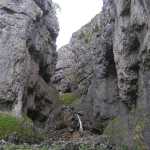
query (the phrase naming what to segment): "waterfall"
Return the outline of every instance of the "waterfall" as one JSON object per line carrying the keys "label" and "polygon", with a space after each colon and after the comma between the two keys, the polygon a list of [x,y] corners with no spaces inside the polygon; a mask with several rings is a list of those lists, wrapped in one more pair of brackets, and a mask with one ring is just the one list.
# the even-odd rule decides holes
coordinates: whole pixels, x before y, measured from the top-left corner
{"label": "waterfall", "polygon": [[79,123],[79,132],[82,133],[83,133],[83,125],[79,115],[77,114],[76,113]]}

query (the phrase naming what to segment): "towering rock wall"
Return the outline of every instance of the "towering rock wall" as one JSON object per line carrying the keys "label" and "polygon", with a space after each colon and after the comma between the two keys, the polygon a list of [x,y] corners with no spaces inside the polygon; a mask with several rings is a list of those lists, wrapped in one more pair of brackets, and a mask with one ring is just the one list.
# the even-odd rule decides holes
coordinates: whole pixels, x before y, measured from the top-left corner
{"label": "towering rock wall", "polygon": [[[83,112],[83,116],[82,119],[84,123],[84,127],[87,129],[93,129],[99,130],[100,125],[103,120],[108,120],[117,114],[119,107],[117,79],[116,67],[115,66],[113,51],[113,39],[115,16],[114,5],[112,1],[105,1],[103,11],[99,14],[94,17],[89,23],[84,26],[79,30],[73,34],[69,44],[64,48],[68,49],[65,51],[69,56],[71,52],[72,58],[70,64],[73,64],[70,66],[72,73],[72,78],[71,82],[75,82],[78,87],[79,88],[74,91],[80,93],[80,101],[76,108],[79,111]],[[63,60],[66,61],[66,59]]]}
{"label": "towering rock wall", "polygon": [[[115,21],[113,49],[115,63],[116,65],[119,94],[120,100],[126,110],[120,109],[120,124],[116,122],[117,126],[121,126],[122,123],[126,129],[127,134],[126,135],[127,137],[122,139],[122,142],[128,141],[128,145],[132,147],[131,145],[137,145],[142,149],[149,149],[150,145],[149,141],[150,129],[149,123],[150,121],[149,114],[150,116],[149,106],[150,108],[149,102],[150,98],[149,97],[149,69],[150,71],[149,64],[149,57],[150,59],[149,50],[149,24],[150,26],[149,20],[150,14],[149,10],[150,8],[150,4],[148,0],[121,0],[117,1],[114,0],[116,14]],[[141,130],[137,132],[137,131],[138,126]],[[140,135],[141,134],[140,138],[135,137]],[[140,146],[140,141],[142,146]]]}
{"label": "towering rock wall", "polygon": [[55,43],[58,32],[58,26],[57,19],[55,15],[55,11],[51,0],[1,0],[0,3],[0,74],[0,111],[8,111],[12,112],[16,115],[21,115],[21,113],[27,113],[33,120],[40,121],[45,121],[50,111],[52,111],[55,106],[57,102],[57,92],[52,87],[50,82],[50,78],[54,71],[56,62],[57,55],[56,51],[56,47]]}
{"label": "towering rock wall", "polygon": [[74,77],[73,79],[73,75],[74,69],[73,71],[74,60],[74,56],[75,56],[71,50],[68,50],[72,48],[68,45],[66,45],[64,46],[58,50],[58,56],[55,73],[52,77],[52,82],[56,88],[60,93],[66,93],[70,92],[75,89],[76,89],[77,85],[78,84],[73,81]]}
{"label": "towering rock wall", "polygon": [[88,24],[83,27],[78,31],[74,33],[70,42],[68,51],[71,51],[74,55],[74,62],[72,66],[75,69],[74,78],[78,85],[78,89],[81,94],[80,102],[77,108],[83,112],[82,120],[85,122],[84,127],[88,129],[102,129],[102,132],[111,136],[113,140],[117,139],[115,143],[127,144],[132,150],[136,144],[141,149],[149,149],[150,144],[149,139],[150,131],[149,106],[149,73],[149,61],[150,57],[149,50],[149,30],[150,4],[149,0],[105,0],[102,12],[98,15]]}
{"label": "towering rock wall", "polygon": [[78,85],[78,89],[81,95],[85,95],[87,92],[92,77],[94,72],[94,67],[95,60],[97,53],[96,49],[98,42],[99,38],[97,38],[101,35],[99,35],[100,27],[100,16],[98,15],[94,18],[93,18],[91,22],[81,28],[81,29],[74,33],[73,34],[69,44],[70,44],[70,51],[74,54],[72,66],[74,73],[73,71],[74,80]]}
{"label": "towering rock wall", "polygon": [[93,39],[92,40],[92,44],[95,46],[93,50],[94,52],[90,57],[94,57],[92,67],[93,65],[93,74],[88,87],[86,95],[81,97],[81,103],[78,109],[80,110],[84,110],[83,121],[85,121],[85,128],[90,128],[98,131],[103,132],[103,127],[105,127],[107,123],[107,121],[117,115],[119,110],[118,88],[117,83],[117,77],[115,64],[114,60],[113,49],[113,38],[114,28],[115,14],[113,1],[104,1],[104,5],[103,10],[99,16],[99,30],[97,33],[97,35],[95,39],[93,32],[92,35]]}

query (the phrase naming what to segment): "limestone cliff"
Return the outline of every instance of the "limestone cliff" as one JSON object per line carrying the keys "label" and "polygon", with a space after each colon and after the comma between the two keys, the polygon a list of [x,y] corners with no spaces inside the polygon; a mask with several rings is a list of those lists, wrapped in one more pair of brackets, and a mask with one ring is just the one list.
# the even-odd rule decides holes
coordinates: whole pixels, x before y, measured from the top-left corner
{"label": "limestone cliff", "polygon": [[55,43],[59,28],[52,1],[50,0],[1,0],[0,3],[0,74],[0,111],[10,111],[16,115],[20,115],[25,112],[29,117],[33,119],[34,121],[43,122],[47,119],[49,112],[53,110],[58,101],[57,94],[55,90],[51,85],[50,78],[55,68],[56,60],[57,56]]}
{"label": "limestone cliff", "polygon": [[64,46],[58,50],[58,57],[57,61],[56,68],[54,75],[52,77],[52,82],[58,91],[61,93],[61,92],[64,93],[70,92],[77,88],[77,83],[76,83],[72,80],[74,80],[73,74],[74,56],[75,56],[71,50],[68,50],[72,48],[68,46],[70,45],[65,45],[67,46]]}
{"label": "limestone cliff", "polygon": [[[76,89],[72,91],[80,93],[80,103],[76,106],[77,110],[83,112],[83,116],[84,126],[86,129],[90,129],[99,130],[100,122],[104,120],[108,120],[114,116],[116,116],[119,107],[118,102],[118,93],[117,80],[117,76],[114,59],[113,50],[113,44],[114,20],[114,12],[113,8],[114,8],[113,4],[111,2],[103,5],[108,5],[106,10],[106,6],[104,6],[103,11],[99,14],[94,17],[89,23],[84,26],[79,30],[73,34],[69,44],[65,47],[68,51],[66,55],[72,55],[72,58],[69,64],[71,64],[70,67],[72,77],[70,82],[74,82],[79,87]],[[66,60],[64,59],[64,65]],[[66,72],[66,70],[63,71]],[[58,61],[59,63],[59,58]]]}
{"label": "limestone cliff", "polygon": [[[55,42],[59,30],[54,8],[51,0],[0,0],[0,94],[0,111],[5,111],[13,113],[16,115],[27,114],[34,122],[38,123],[47,121],[47,126],[50,136],[56,136],[55,130],[59,131],[58,139],[66,128],[68,133],[72,133],[79,129],[78,121],[76,115],[80,116],[83,123],[83,128],[93,133],[106,135],[110,142],[120,147],[132,149],[150,150],[150,104],[149,102],[150,98],[149,94],[150,86],[150,26],[150,4],[149,0],[103,0],[103,10],[97,15],[87,24],[73,34],[69,44],[61,48],[58,53],[58,60],[56,65],[57,54]],[[72,107],[63,107],[58,105],[58,93],[52,85],[55,85],[60,94],[67,93],[66,98],[71,97]],[[77,94],[77,97],[72,97]]]}
{"label": "limestone cliff", "polygon": [[78,90],[81,96],[79,104],[75,108],[83,112],[82,120],[85,122],[84,127],[87,129],[97,130],[101,129],[100,132],[110,135],[113,140],[117,139],[115,142],[128,145],[132,149],[136,145],[141,149],[149,149],[150,144],[149,141],[149,121],[150,123],[149,114],[149,79],[150,81],[149,72],[150,68],[149,63],[150,56],[149,51],[149,35],[150,31],[149,29],[150,5],[149,0],[104,0],[104,4],[102,12],[98,15],[89,23],[73,34],[67,50],[74,54],[72,67],[74,71],[72,74],[73,75],[73,79],[78,85]]}

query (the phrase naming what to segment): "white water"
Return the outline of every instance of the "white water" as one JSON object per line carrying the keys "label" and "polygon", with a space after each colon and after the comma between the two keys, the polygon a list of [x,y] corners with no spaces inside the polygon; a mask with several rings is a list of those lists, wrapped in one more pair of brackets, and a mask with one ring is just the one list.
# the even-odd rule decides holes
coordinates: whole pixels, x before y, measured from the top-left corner
{"label": "white water", "polygon": [[82,133],[83,133],[83,125],[79,115],[77,114],[76,113],[79,123],[80,128],[79,126],[79,132]]}

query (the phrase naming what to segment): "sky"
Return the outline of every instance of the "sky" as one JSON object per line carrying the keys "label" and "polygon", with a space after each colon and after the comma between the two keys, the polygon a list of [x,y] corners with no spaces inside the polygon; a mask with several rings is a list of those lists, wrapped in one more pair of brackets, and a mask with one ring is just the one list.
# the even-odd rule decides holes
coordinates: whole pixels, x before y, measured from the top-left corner
{"label": "sky", "polygon": [[93,17],[101,11],[102,4],[102,0],[53,0],[53,2],[58,3],[61,9],[57,13],[58,18],[60,27],[60,30],[59,35],[57,39],[57,47],[59,48],[64,45],[68,43],[69,43],[69,41],[73,32],[77,31],[79,29],[84,25],[88,23]]}

